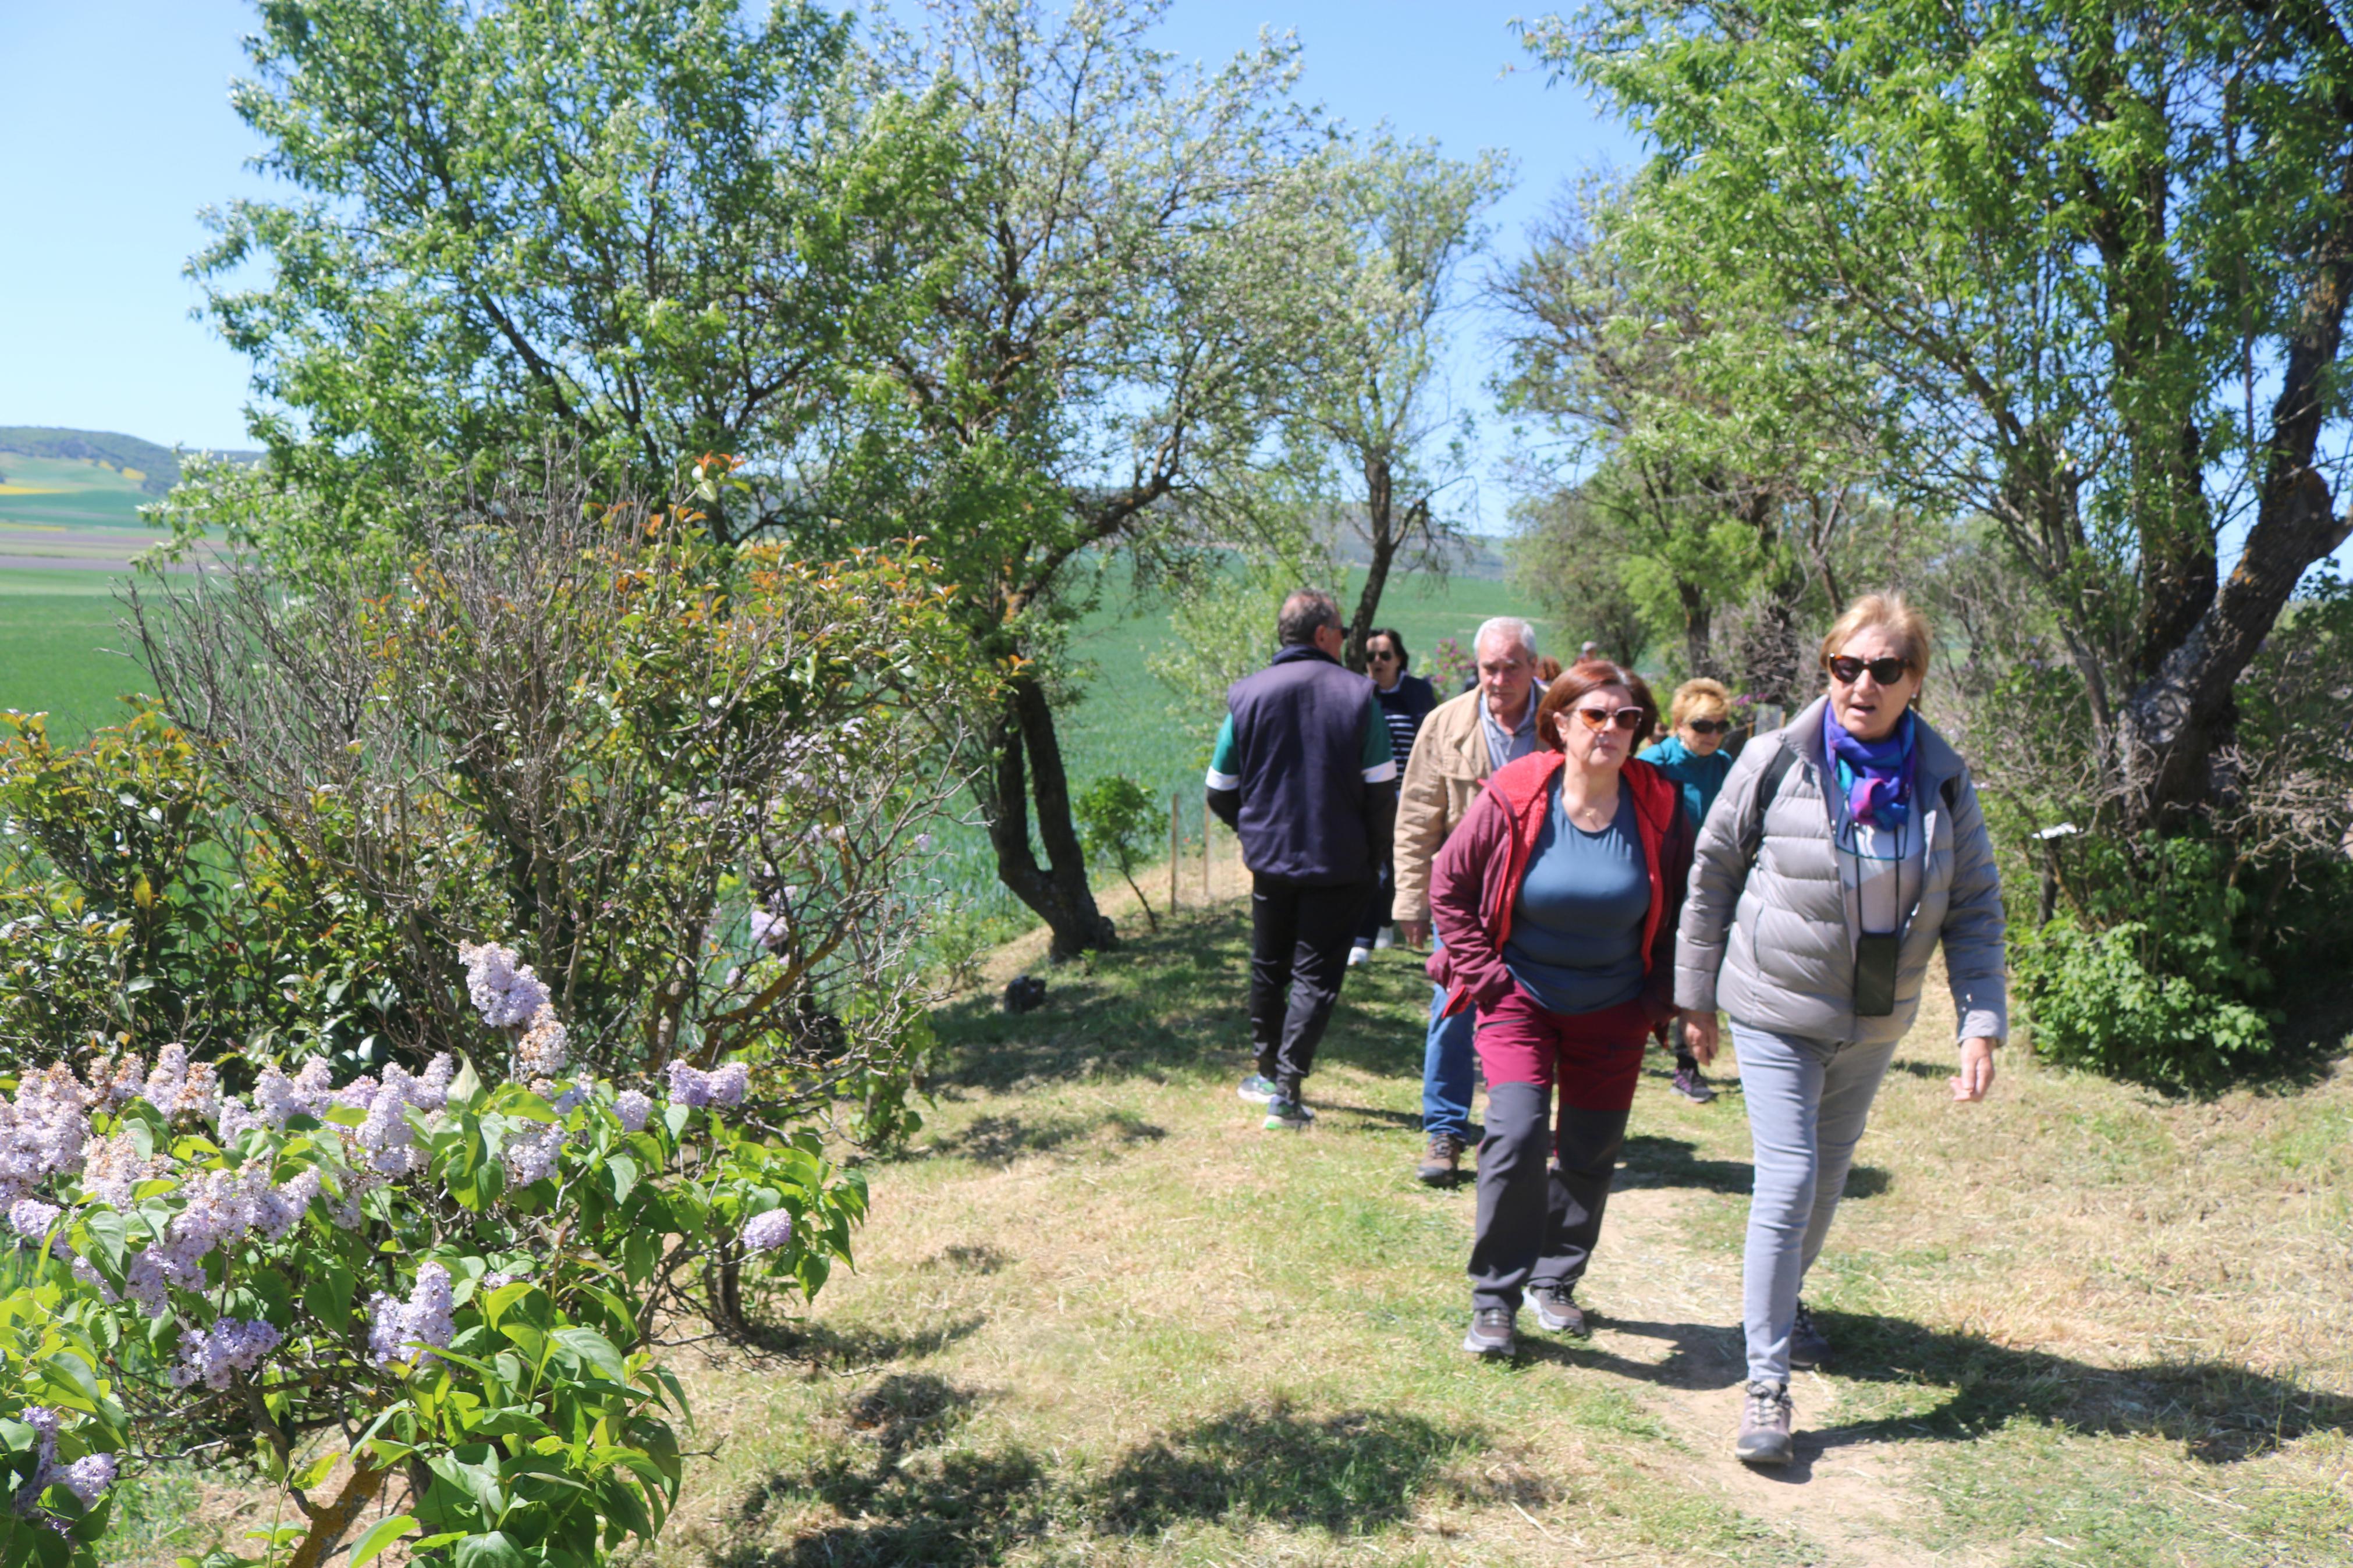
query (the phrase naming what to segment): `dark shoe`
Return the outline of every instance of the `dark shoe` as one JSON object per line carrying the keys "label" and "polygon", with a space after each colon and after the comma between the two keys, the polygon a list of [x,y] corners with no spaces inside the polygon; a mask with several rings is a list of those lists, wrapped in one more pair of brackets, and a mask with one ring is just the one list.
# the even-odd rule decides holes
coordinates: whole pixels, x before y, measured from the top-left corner
{"label": "dark shoe", "polygon": [[1460,1176],[1460,1160],[1467,1148],[1462,1139],[1450,1131],[1430,1134],[1425,1154],[1417,1171],[1417,1178],[1425,1184],[1437,1185],[1452,1184]]}
{"label": "dark shoe", "polygon": [[1798,1305],[1789,1342],[1789,1365],[1797,1370],[1813,1370],[1822,1365],[1831,1356],[1831,1348],[1826,1338],[1818,1329],[1808,1308],[1801,1300]]}
{"label": "dark shoe", "polygon": [[1577,1338],[1589,1337],[1589,1331],[1586,1312],[1572,1300],[1571,1289],[1552,1285],[1537,1285],[1529,1292],[1540,1324],[1546,1331]]}
{"label": "dark shoe", "polygon": [[1298,1100],[1277,1097],[1267,1101],[1267,1113],[1262,1125],[1264,1131],[1304,1131],[1313,1121],[1315,1114]]}
{"label": "dark shoe", "polygon": [[1691,1101],[1699,1104],[1708,1103],[1717,1097],[1717,1092],[1706,1083],[1696,1068],[1678,1068],[1672,1080],[1672,1091]]}
{"label": "dark shoe", "polygon": [[1787,1465],[1793,1458],[1792,1405],[1784,1384],[1753,1380],[1746,1384],[1746,1397],[1736,1447],[1736,1458],[1751,1465]]}
{"label": "dark shoe", "polygon": [[1273,1080],[1254,1071],[1241,1081],[1237,1090],[1240,1099],[1247,1102],[1263,1104],[1276,1098],[1278,1087]]}
{"label": "dark shoe", "polygon": [[1462,1342],[1462,1348],[1466,1352],[1494,1359],[1508,1359],[1515,1355],[1516,1342],[1514,1311],[1502,1308],[1474,1309],[1470,1328]]}

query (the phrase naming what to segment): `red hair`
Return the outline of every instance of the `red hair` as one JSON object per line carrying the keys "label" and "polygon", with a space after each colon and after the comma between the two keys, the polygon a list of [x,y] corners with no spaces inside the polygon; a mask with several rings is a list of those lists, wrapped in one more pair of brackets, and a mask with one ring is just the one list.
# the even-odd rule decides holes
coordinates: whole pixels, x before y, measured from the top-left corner
{"label": "red hair", "polygon": [[1557,752],[1563,749],[1557,731],[1556,716],[1596,689],[1614,686],[1625,689],[1642,710],[1643,718],[1633,737],[1633,745],[1639,747],[1655,732],[1659,717],[1656,702],[1646,682],[1630,668],[1604,658],[1583,658],[1548,683],[1535,717],[1536,742],[1541,749]]}

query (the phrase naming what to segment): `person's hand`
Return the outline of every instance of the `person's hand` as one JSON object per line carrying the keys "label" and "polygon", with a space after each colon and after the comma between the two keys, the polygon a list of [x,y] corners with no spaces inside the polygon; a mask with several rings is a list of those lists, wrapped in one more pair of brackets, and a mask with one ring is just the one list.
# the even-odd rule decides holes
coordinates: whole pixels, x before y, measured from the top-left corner
{"label": "person's hand", "polygon": [[1974,1102],[1982,1100],[1989,1090],[1995,1079],[1994,1054],[1997,1043],[1989,1037],[1965,1038],[1960,1045],[1959,1074],[1951,1080],[1953,1099],[1957,1102]]}
{"label": "person's hand", "polygon": [[1425,921],[1401,921],[1396,922],[1397,939],[1401,944],[1410,949],[1418,950],[1427,946],[1430,935],[1430,924]]}
{"label": "person's hand", "polygon": [[1683,1042],[1693,1056],[1703,1067],[1712,1064],[1719,1047],[1718,1021],[1713,1009],[1704,1012],[1684,1009],[1681,1015]]}

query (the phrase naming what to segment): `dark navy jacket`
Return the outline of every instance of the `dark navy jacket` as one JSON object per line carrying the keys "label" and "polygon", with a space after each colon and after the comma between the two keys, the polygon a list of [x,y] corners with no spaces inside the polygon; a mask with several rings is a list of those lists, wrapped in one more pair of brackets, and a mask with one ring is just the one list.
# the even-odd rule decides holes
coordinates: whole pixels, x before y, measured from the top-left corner
{"label": "dark navy jacket", "polygon": [[1270,667],[1234,684],[1206,781],[1208,806],[1240,834],[1246,863],[1259,879],[1293,887],[1334,887],[1372,883],[1394,826],[1398,767],[1373,685],[1310,645],[1282,648]]}

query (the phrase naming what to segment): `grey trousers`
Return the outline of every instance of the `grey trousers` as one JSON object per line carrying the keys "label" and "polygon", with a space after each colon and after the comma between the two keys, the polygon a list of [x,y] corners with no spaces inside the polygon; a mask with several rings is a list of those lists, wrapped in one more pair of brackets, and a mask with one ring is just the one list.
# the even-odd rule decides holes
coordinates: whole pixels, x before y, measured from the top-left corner
{"label": "grey trousers", "polygon": [[1731,1026],[1754,1150],[1754,1190],[1745,1254],[1744,1313],[1749,1379],[1786,1384],[1789,1373],[1789,1341],[1803,1279],[1822,1248],[1873,1101],[1894,1050],[1894,1043],[1866,1047],[1751,1029],[1736,1021]]}
{"label": "grey trousers", "polygon": [[1550,1112],[1551,1090],[1537,1083],[1493,1083],[1478,1155],[1474,1244],[1468,1269],[1474,1310],[1499,1308],[1517,1311],[1525,1290],[1539,1287],[1575,1288],[1586,1271],[1599,1235],[1630,1111],[1586,1110],[1561,1104],[1556,1124]]}

